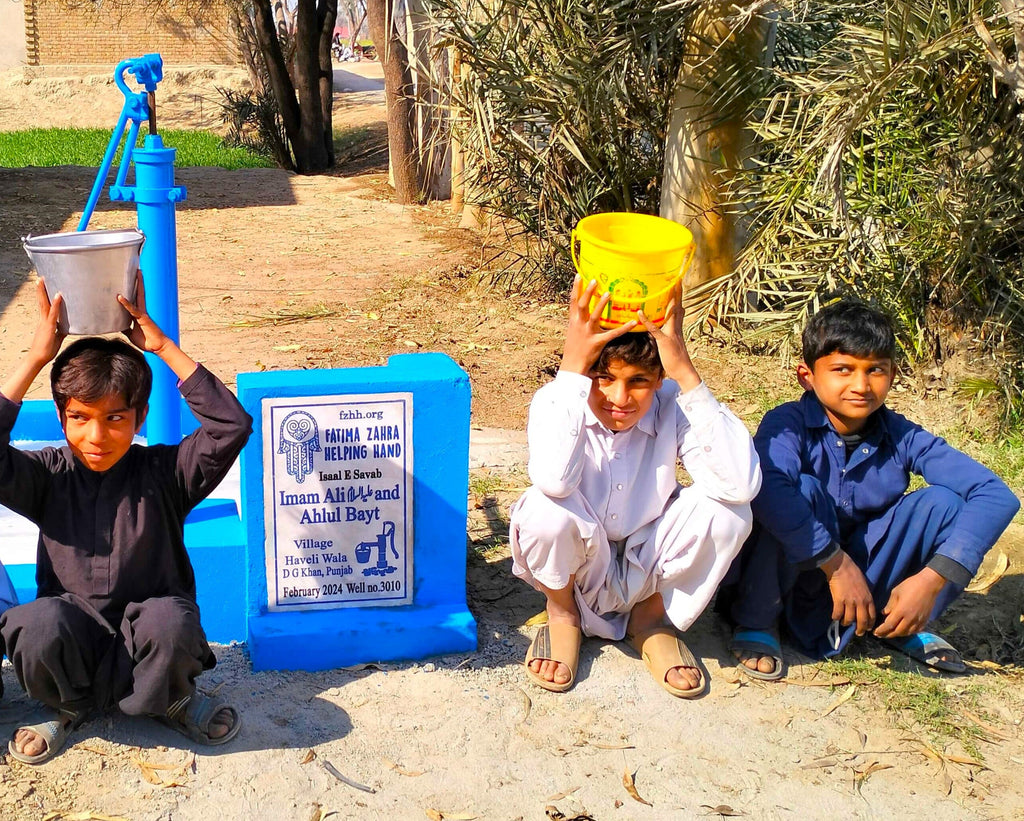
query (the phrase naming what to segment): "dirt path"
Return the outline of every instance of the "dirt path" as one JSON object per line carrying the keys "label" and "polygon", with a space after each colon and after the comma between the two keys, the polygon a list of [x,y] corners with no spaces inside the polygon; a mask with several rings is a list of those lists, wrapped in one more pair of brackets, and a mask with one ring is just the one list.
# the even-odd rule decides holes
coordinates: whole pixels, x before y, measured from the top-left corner
{"label": "dirt path", "polygon": [[[103,716],[82,727],[65,753],[41,768],[0,763],[0,818],[51,819],[86,812],[133,819],[350,818],[542,819],[549,804],[571,818],[658,819],[717,817],[734,813],[757,819],[915,817],[946,819],[1024,818],[1018,774],[1023,761],[1021,677],[1015,669],[980,665],[971,676],[941,680],[952,722],[978,728],[977,749],[964,750],[893,707],[891,688],[850,677],[834,679],[794,663],[792,684],[758,685],[739,676],[727,656],[724,629],[707,612],[687,636],[712,677],[711,693],[697,703],[674,701],[650,679],[639,661],[618,644],[590,641],[584,647],[579,685],[562,697],[529,688],[520,668],[532,630],[524,623],[542,608],[542,598],[511,578],[505,538],[508,505],[525,481],[513,437],[497,437],[506,446],[497,460],[478,459],[472,475],[468,595],[480,627],[478,653],[320,673],[251,673],[241,647],[219,648],[220,666],[203,681],[235,699],[247,725],[239,742],[222,751],[187,752],[172,733],[141,719]],[[474,388],[473,425],[521,430],[530,395],[556,368],[564,311],[541,300],[507,299],[474,286],[470,276],[479,258],[476,238],[457,230],[445,204],[404,208],[391,204],[383,175],[302,178],[272,170],[185,169],[178,176],[190,194],[178,213],[182,346],[230,381],[241,370],[381,364],[392,352],[445,350],[468,371]],[[29,269],[18,237],[73,227],[93,177],[90,169],[0,169],[0,373],[17,361],[31,330]],[[1020,617],[1024,559],[1020,528],[999,545],[1011,559],[1010,573],[949,615],[949,626],[979,662],[1006,653]],[[769,402],[793,396],[790,378],[775,362],[746,358],[720,344],[704,341],[695,346],[700,367],[711,387],[752,425]],[[0,739],[32,709],[5,664]],[[951,408],[926,402],[911,390],[894,397],[903,406],[939,421]],[[94,217],[94,228],[134,225],[133,212],[107,204]],[[380,104],[362,97],[351,120],[375,122]],[[0,75],[0,128],[11,127],[10,108]],[[327,771],[325,763],[371,792],[347,785]],[[868,654],[888,665],[880,645],[867,643]],[[633,777],[640,802],[623,785],[624,772]]]}

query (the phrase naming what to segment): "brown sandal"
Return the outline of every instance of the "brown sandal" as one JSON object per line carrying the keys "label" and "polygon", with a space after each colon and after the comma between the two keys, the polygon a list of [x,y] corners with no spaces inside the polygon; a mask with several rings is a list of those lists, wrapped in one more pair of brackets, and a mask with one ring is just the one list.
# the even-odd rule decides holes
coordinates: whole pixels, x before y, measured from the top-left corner
{"label": "brown sandal", "polygon": [[[640,655],[653,678],[667,691],[675,697],[689,699],[699,697],[707,691],[708,683],[705,672],[687,646],[671,627],[661,626],[629,638],[633,647]],[[678,667],[696,669],[700,675],[700,685],[691,689],[679,689],[670,685],[667,681],[667,673],[672,669]]]}
{"label": "brown sandal", "polygon": [[[538,630],[528,651],[525,662],[527,674],[533,683],[546,690],[553,692],[565,692],[573,686],[577,670],[582,633],[580,628],[570,624],[556,622],[542,625]],[[548,681],[532,671],[529,666],[532,661],[537,659],[555,661],[567,666],[570,671],[570,679],[564,683]]]}

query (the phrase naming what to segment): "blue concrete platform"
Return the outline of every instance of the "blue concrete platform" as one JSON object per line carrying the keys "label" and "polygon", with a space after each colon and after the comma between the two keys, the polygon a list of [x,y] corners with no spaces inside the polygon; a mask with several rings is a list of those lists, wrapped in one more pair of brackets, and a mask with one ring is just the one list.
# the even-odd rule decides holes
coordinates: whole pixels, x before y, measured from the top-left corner
{"label": "blue concrete platform", "polygon": [[[466,502],[468,484],[470,389],[468,377],[448,356],[436,352],[395,355],[382,367],[238,374],[238,397],[255,421],[256,431],[242,455],[242,506],[247,546],[248,647],[254,670],[287,669],[319,670],[371,661],[408,659],[476,649],[476,624],[466,605]],[[280,602],[273,608],[268,590],[268,546],[276,523],[266,521],[266,483],[276,480],[267,468],[285,445],[283,428],[264,419],[265,400],[297,399],[287,407],[308,407],[311,412],[323,404],[371,396],[412,394],[412,444],[414,465],[411,481],[413,547],[410,556],[413,592],[411,602],[386,606],[355,606],[282,612]],[[309,490],[319,472],[328,472],[326,446],[310,453],[312,471],[299,487]],[[351,578],[359,579],[370,567],[362,563]],[[330,535],[332,530],[321,528],[319,533]]]}

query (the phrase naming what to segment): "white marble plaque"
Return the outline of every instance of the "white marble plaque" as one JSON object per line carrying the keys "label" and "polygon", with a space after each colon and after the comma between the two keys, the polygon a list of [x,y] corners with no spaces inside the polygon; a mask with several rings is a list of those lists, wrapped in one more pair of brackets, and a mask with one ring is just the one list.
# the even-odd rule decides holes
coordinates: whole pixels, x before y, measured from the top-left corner
{"label": "white marble plaque", "polygon": [[412,393],[269,398],[262,401],[264,460],[265,545],[268,609],[275,611],[411,604],[413,599],[413,478]]}

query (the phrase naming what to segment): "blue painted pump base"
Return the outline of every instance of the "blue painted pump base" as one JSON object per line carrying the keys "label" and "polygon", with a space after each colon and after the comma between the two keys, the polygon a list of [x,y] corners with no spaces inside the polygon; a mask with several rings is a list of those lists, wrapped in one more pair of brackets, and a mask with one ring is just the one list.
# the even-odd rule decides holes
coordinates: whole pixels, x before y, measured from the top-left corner
{"label": "blue painted pump base", "polygon": [[319,671],[373,661],[395,661],[476,650],[476,622],[463,604],[438,604],[422,607],[362,608],[358,610],[271,614],[250,619],[248,646],[253,670],[284,669]]}
{"label": "blue painted pump base", "polygon": [[[255,421],[255,431],[242,454],[242,508],[247,530],[248,650],[254,670],[321,670],[368,662],[409,659],[476,650],[476,624],[466,605],[466,538],[468,479],[470,392],[468,376],[446,354],[418,353],[392,356],[386,366],[238,374],[238,397]],[[412,511],[414,547],[412,601],[403,604],[286,611],[269,607],[265,547],[270,523],[265,521],[264,492],[270,478],[264,469],[264,402],[296,399],[301,407],[312,408],[318,403],[378,394],[412,394]],[[367,575],[367,566],[362,575],[371,580],[396,577]],[[327,444],[316,458],[324,458]]]}

